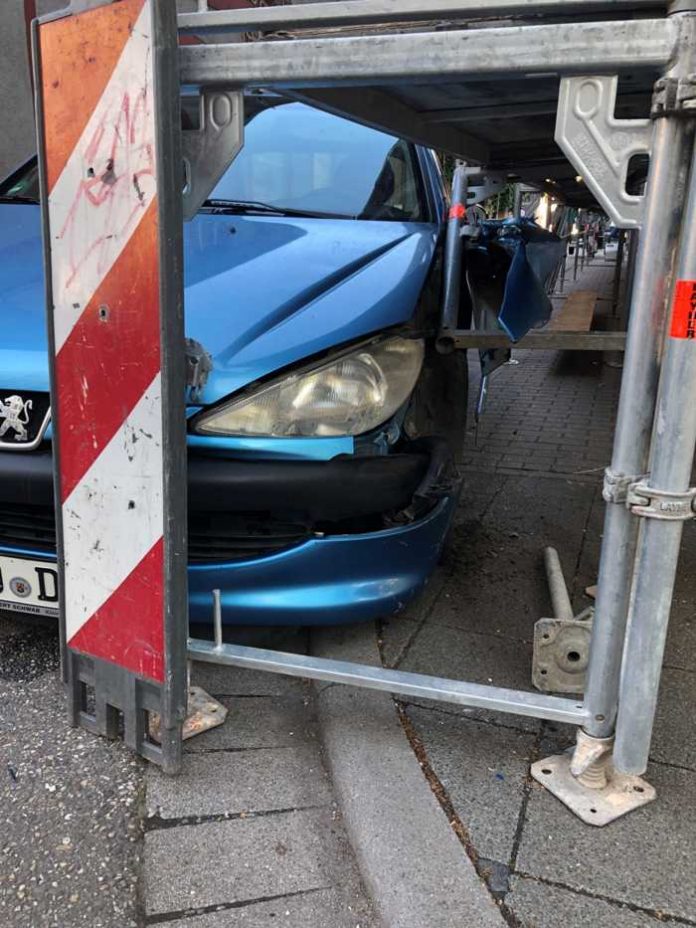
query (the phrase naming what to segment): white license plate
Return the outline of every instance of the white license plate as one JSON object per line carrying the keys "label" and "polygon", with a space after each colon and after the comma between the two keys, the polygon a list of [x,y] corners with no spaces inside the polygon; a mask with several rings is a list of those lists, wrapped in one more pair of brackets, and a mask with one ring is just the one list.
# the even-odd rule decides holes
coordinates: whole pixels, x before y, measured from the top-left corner
{"label": "white license plate", "polygon": [[6,610],[46,616],[58,616],[58,575],[55,563],[5,555],[0,553],[0,610]]}

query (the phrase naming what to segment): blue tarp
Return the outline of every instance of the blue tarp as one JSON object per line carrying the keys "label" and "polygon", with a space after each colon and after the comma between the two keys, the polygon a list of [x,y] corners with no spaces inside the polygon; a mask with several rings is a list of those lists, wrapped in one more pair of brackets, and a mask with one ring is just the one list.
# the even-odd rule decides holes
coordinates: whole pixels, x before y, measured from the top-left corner
{"label": "blue tarp", "polygon": [[[474,327],[483,330],[502,329],[514,343],[524,336],[529,330],[547,323],[552,311],[552,305],[546,291],[546,286],[563,253],[564,244],[558,236],[545,230],[529,218],[501,220],[483,220],[466,246],[466,265],[467,281],[472,301]],[[510,357],[507,348],[481,352],[483,373],[487,375]]]}

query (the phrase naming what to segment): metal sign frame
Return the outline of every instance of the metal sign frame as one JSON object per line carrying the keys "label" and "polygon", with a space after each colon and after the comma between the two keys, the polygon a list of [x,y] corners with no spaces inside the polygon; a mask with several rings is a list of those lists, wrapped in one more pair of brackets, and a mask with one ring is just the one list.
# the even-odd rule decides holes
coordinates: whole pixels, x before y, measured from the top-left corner
{"label": "metal sign frame", "polygon": [[[71,723],[112,738],[121,732],[131,748],[170,772],[177,772],[181,762],[181,730],[186,707],[186,640],[187,616],[186,524],[185,392],[182,262],[181,158],[177,25],[174,5],[166,0],[124,0],[120,4],[75,0],[70,9],[33,22],[32,29],[51,379],[54,466],[60,593],[62,674],[67,685]],[[159,716],[160,744],[150,736],[149,714]],[[67,105],[71,118],[59,119]]]}

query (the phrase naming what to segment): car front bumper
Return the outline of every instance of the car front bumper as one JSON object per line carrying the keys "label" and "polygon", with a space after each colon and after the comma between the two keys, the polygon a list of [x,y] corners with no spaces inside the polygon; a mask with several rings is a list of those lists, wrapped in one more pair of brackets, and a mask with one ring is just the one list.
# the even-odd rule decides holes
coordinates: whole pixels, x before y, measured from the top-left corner
{"label": "car front bumper", "polygon": [[[424,585],[436,563],[454,510],[458,489],[445,451],[438,444],[416,446],[412,453],[375,457],[344,457],[325,462],[243,461],[209,455],[189,454],[189,583],[190,615],[192,622],[210,622],[213,589],[221,590],[224,622],[239,625],[311,625],[361,621],[398,612]],[[0,455],[0,551],[47,560],[55,556],[55,541],[45,531],[53,505],[51,452]],[[8,539],[8,531],[3,532],[3,507],[12,506],[10,523],[22,526],[22,506],[30,513],[43,513],[44,538],[32,542],[31,532]]]}
{"label": "car front bumper", "polygon": [[428,515],[408,525],[376,532],[317,538],[272,556],[250,561],[216,565],[193,565],[189,567],[190,618],[192,622],[212,622],[212,589],[221,589],[223,623],[240,625],[327,625],[365,621],[398,613],[423,588],[436,565],[456,506],[456,499],[441,500]]}

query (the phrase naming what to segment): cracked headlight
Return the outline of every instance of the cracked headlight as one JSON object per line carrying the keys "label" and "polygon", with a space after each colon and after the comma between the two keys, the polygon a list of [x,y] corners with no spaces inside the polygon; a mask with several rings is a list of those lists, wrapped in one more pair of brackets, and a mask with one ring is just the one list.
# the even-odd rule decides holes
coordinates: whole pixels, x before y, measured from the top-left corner
{"label": "cracked headlight", "polygon": [[196,431],[203,434],[284,437],[316,437],[355,436],[369,431],[388,421],[406,401],[415,387],[423,363],[424,345],[423,340],[395,337],[358,348],[308,371],[288,375],[248,395],[234,399],[200,416],[195,423]]}

